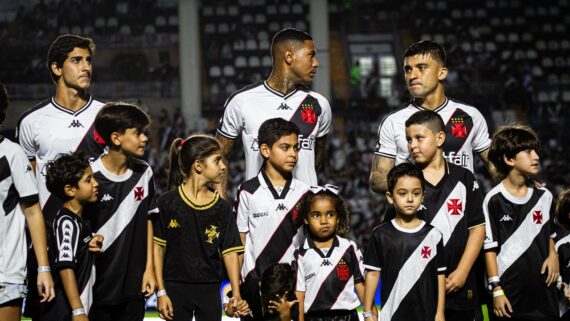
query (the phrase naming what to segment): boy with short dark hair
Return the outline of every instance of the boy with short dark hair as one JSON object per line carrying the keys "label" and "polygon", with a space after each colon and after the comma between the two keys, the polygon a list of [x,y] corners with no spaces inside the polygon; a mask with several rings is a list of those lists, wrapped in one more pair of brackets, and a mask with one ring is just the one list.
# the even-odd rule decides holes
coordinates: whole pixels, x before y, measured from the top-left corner
{"label": "boy with short dark hair", "polygon": [[241,184],[238,191],[236,208],[237,223],[245,250],[241,274],[243,282],[242,297],[249,305],[254,320],[262,320],[261,299],[259,295],[259,280],[263,271],[270,265],[276,263],[288,263],[292,261],[295,248],[301,246],[304,240],[303,223],[301,219],[297,217],[298,203],[307,190],[309,186],[293,177],[292,173],[297,162],[299,149],[298,139],[299,129],[294,123],[280,118],[274,118],[266,121],[262,124],[258,133],[259,150],[264,159],[264,163],[259,174],[254,178]]}
{"label": "boy with short dark hair", "polygon": [[94,288],[94,304],[90,314],[94,321],[119,320],[143,320],[145,303],[144,295],[149,296],[154,292],[156,281],[154,273],[152,247],[153,229],[150,215],[158,212],[152,170],[148,164],[140,159],[144,154],[148,138],[145,132],[150,123],[150,117],[138,107],[130,104],[118,102],[106,104],[95,118],[95,128],[107,144],[109,151],[91,164],[95,179],[100,183],[98,201],[92,206],[88,207],[93,229],[104,237],[103,252],[96,261],[97,279]]}
{"label": "boy with short dark hair", "polygon": [[546,188],[534,188],[529,180],[539,172],[539,159],[540,141],[537,135],[531,128],[521,125],[510,125],[498,128],[493,136],[489,156],[490,160],[504,179],[487,194],[484,200],[483,207],[486,222],[485,257],[489,286],[492,290],[494,315],[500,320],[555,320],[558,316],[558,293],[555,284],[559,275],[559,263],[553,239],[556,235],[554,215],[553,196]]}
{"label": "boy with short dark hair", "polygon": [[396,213],[395,218],[380,225],[374,230],[364,257],[364,266],[367,271],[365,278],[365,296],[363,314],[366,321],[378,320],[373,315],[374,296],[382,273],[381,303],[380,320],[403,321],[413,320],[436,321],[444,320],[445,296],[445,264],[442,233],[418,217],[418,211],[424,198],[424,176],[421,170],[413,164],[403,163],[391,169],[388,175],[388,190],[386,194],[389,203],[394,206]]}
{"label": "boy with short dark hair", "polygon": [[98,183],[93,177],[93,173],[89,163],[89,156],[79,151],[72,154],[65,154],[48,164],[47,170],[46,185],[49,191],[63,202],[63,206],[55,217],[53,224],[52,258],[54,268],[59,272],[55,273],[56,289],[56,300],[40,305],[40,319],[68,321],[79,321],[88,320],[87,316],[92,302],[92,288],[95,281],[95,270],[93,266],[94,258],[89,252],[97,253],[101,251],[102,235],[92,235],[89,225],[84,223],[83,216],[84,204],[96,201],[98,193]]}

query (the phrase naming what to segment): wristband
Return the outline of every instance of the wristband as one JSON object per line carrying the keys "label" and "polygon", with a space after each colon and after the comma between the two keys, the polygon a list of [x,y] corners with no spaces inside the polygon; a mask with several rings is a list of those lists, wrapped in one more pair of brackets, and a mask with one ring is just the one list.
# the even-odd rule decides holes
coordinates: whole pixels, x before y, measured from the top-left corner
{"label": "wristband", "polygon": [[489,284],[493,283],[500,282],[500,280],[499,276],[492,276],[494,277],[490,277],[488,278],[488,282]]}
{"label": "wristband", "polygon": [[51,270],[49,265],[47,266],[38,266],[37,271],[38,273],[45,272],[50,272]]}
{"label": "wristband", "polygon": [[363,318],[368,318],[373,316],[372,312],[370,311],[367,312],[365,311],[362,312]]}
{"label": "wristband", "polygon": [[86,313],[84,308],[78,308],[80,309],[76,309],[72,310],[72,315],[75,316],[87,314]]}
{"label": "wristband", "polygon": [[160,290],[156,292],[157,299],[159,297],[165,296],[167,294],[166,291],[167,290]]}
{"label": "wristband", "polygon": [[494,298],[498,297],[503,296],[505,295],[503,290],[499,290],[495,291],[491,294],[493,294],[493,298]]}

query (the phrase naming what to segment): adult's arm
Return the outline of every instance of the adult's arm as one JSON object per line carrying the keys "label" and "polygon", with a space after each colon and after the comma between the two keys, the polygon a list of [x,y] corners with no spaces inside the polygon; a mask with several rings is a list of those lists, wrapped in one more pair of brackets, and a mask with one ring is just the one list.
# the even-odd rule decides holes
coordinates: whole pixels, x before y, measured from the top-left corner
{"label": "adult's arm", "polygon": [[316,172],[317,172],[323,168],[324,161],[326,152],[327,142],[328,144],[328,139],[327,135],[326,135],[316,139],[315,150],[315,168]]}
{"label": "adult's arm", "polygon": [[215,137],[219,141],[222,146],[222,153],[224,157],[224,161],[226,165],[226,174],[221,184],[215,184],[215,187],[219,194],[227,201],[227,186],[229,174],[229,160],[235,144],[235,140],[227,137],[217,132]]}
{"label": "adult's arm", "polygon": [[369,182],[370,188],[375,192],[381,194],[387,192],[387,175],[390,170],[394,167],[395,163],[395,159],[375,154],[373,157],[372,162],[370,175]]}

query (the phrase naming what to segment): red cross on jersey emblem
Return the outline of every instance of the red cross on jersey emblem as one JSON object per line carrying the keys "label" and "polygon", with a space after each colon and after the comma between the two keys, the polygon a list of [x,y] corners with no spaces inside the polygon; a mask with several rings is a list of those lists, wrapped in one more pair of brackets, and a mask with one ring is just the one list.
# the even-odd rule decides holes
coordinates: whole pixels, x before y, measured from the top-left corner
{"label": "red cross on jersey emblem", "polygon": [[456,122],[458,123],[453,123],[451,127],[452,133],[453,136],[457,138],[465,138],[467,135],[467,129],[463,122]]}
{"label": "red cross on jersey emblem", "polygon": [[427,259],[431,256],[431,248],[428,246],[423,246],[422,251],[421,249],[421,254],[422,258]]}
{"label": "red cross on jersey emblem", "polygon": [[315,124],[316,120],[316,114],[312,108],[303,108],[302,111],[302,120],[307,124],[311,125]]}
{"label": "red cross on jersey emblem", "polygon": [[537,224],[542,224],[542,222],[543,218],[540,210],[533,212],[533,219],[536,225]]}
{"label": "red cross on jersey emblem", "polygon": [[349,269],[347,265],[345,264],[339,264],[337,267],[337,276],[339,280],[341,280],[345,281],[349,279]]}
{"label": "red cross on jersey emblem", "polygon": [[463,210],[462,205],[462,204],[460,201],[460,199],[449,199],[447,205],[448,211],[450,215],[460,215],[462,210]]}
{"label": "red cross on jersey emblem", "polygon": [[144,191],[143,187],[135,187],[134,194],[135,200],[137,201],[141,201],[143,199],[144,195]]}

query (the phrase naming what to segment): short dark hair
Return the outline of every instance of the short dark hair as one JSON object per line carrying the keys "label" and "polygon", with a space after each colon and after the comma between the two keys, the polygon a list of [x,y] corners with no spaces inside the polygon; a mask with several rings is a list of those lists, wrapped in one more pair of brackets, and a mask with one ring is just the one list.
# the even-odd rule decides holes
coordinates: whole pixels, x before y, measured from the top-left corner
{"label": "short dark hair", "polygon": [[0,125],[5,120],[6,116],[7,109],[9,105],[9,100],[6,88],[4,84],[0,83]]}
{"label": "short dark hair", "polygon": [[313,41],[313,39],[307,32],[294,28],[287,28],[280,31],[275,34],[272,40],[271,49],[271,55],[274,56],[275,49],[277,45],[288,42],[296,44],[300,43],[304,44],[304,41]]}
{"label": "short dark hair", "polygon": [[560,192],[557,200],[556,207],[556,216],[559,223],[563,225],[567,228],[570,226],[570,188],[567,188]]}
{"label": "short dark hair", "polygon": [[277,263],[269,266],[263,271],[260,280],[260,290],[263,308],[267,311],[269,306],[270,306],[269,301],[279,301],[287,291],[288,295],[285,299],[289,301],[292,301],[296,299],[295,294],[295,273],[291,265],[284,263]]}
{"label": "short dark hair", "polygon": [[[302,220],[303,218],[308,220],[308,216],[310,213],[311,204],[316,197],[321,197],[323,196],[330,197],[333,201],[336,212],[337,212],[338,222],[335,233],[337,235],[346,236],[349,230],[350,225],[349,218],[349,211],[344,200],[341,196],[334,193],[325,189],[323,189],[317,193],[307,192],[301,199],[299,203],[298,218]],[[310,231],[307,227],[306,233],[309,235]]]}
{"label": "short dark hair", "polygon": [[435,133],[441,132],[441,131],[445,132],[445,125],[443,120],[441,116],[436,112],[429,110],[421,110],[413,114],[406,120],[405,125],[406,129],[412,125],[421,125],[425,126]]}
{"label": "short dark hair", "polygon": [[265,144],[271,148],[276,141],[285,136],[289,135],[294,134],[298,136],[300,133],[298,126],[294,123],[281,118],[274,118],[266,120],[262,123],[259,129],[258,134],[258,146]]}
{"label": "short dark hair", "polygon": [[408,47],[404,53],[402,59],[403,60],[408,57],[419,55],[427,55],[431,57],[435,60],[439,62],[445,67],[447,63],[447,55],[445,50],[443,46],[435,42],[427,40],[423,40],[415,43]]}
{"label": "short dark hair", "polygon": [[504,158],[512,158],[521,151],[528,150],[535,150],[538,154],[541,147],[540,140],[535,131],[526,125],[518,124],[500,126],[493,135],[491,145],[489,150],[488,157],[499,173],[505,176],[511,171],[512,167],[506,164]]}
{"label": "short dark hair", "polygon": [[47,66],[51,76],[54,82],[58,81],[59,77],[53,73],[51,69],[51,65],[55,62],[58,67],[62,67],[70,52],[72,52],[75,48],[79,48],[88,49],[91,55],[94,55],[96,46],[91,38],[70,34],[60,35],[53,41],[48,50],[47,59]]}
{"label": "short dark hair", "polygon": [[115,132],[122,134],[128,129],[135,128],[142,131],[147,128],[151,121],[149,116],[140,108],[132,104],[121,102],[112,102],[104,105],[97,115],[94,124],[96,129],[99,134],[105,141],[108,146],[112,146],[111,139],[111,135]]}
{"label": "short dark hair", "polygon": [[415,177],[419,179],[421,183],[421,187],[425,192],[425,179],[423,173],[421,169],[415,165],[411,163],[402,163],[392,168],[389,172],[387,178],[388,192],[393,193],[398,180],[402,177],[406,176],[411,177]]}
{"label": "short dark hair", "polygon": [[86,169],[90,166],[88,155],[82,151],[77,151],[70,154],[61,154],[54,160],[49,162],[47,165],[46,186],[49,192],[50,192],[65,202],[73,198],[65,194],[65,186],[70,185],[74,187],[78,187],[78,184],[84,174]]}

